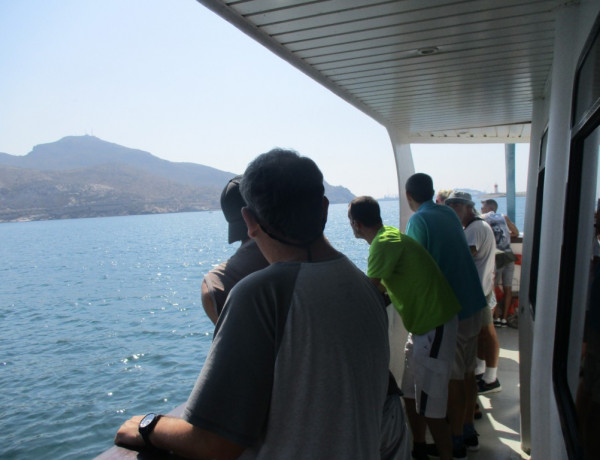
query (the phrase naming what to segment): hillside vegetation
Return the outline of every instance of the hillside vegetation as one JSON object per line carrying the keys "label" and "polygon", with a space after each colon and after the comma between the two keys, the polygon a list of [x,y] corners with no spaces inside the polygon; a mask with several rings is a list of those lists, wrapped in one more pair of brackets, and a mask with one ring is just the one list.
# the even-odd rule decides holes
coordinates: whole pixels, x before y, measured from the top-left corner
{"label": "hillside vegetation", "polygon": [[[38,145],[26,156],[14,156],[0,152],[0,222],[78,218],[196,211],[220,209],[220,193],[228,180],[238,174],[192,163],[175,163],[158,158],[147,152],[117,145],[92,136],[70,136],[53,143]],[[355,196],[345,187],[333,187],[325,183],[326,193],[332,203],[347,203]]]}

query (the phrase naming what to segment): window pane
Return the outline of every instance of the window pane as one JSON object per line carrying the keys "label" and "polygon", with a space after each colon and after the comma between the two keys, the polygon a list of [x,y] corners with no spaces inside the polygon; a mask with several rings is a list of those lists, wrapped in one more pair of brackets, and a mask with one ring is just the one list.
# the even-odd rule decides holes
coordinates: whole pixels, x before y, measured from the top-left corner
{"label": "window pane", "polygon": [[575,109],[575,123],[578,123],[583,115],[589,110],[600,97],[600,41],[596,38],[579,71],[576,84],[577,90]]}
{"label": "window pane", "polygon": [[534,224],[532,239],[532,253],[529,283],[529,296],[530,314],[534,319],[537,300],[537,286],[539,267],[541,223],[543,204],[543,199],[545,176],[545,163],[547,147],[547,130],[542,137],[541,141],[537,187],[536,194]]}
{"label": "window pane", "polygon": [[[585,313],[585,324],[583,336],[581,372],[577,388],[576,403],[580,439],[585,453],[583,458],[596,458],[598,451],[596,439],[600,430],[600,384],[599,380],[600,360],[600,244],[598,238],[600,230],[600,169],[598,165],[600,142],[600,128],[598,128],[584,141],[584,156],[588,157],[583,163],[584,172],[586,163],[591,167],[595,162],[595,174],[590,174],[590,184],[586,187],[585,172],[582,178],[582,193],[586,189],[594,191],[592,204],[582,194],[581,213],[594,213],[593,230],[586,228],[582,229],[582,236],[591,235],[589,250],[587,257],[580,257],[578,262],[587,272],[586,280],[588,284],[583,302],[586,306]],[[583,216],[582,222],[590,221]],[[577,312],[573,311],[573,316],[577,317]]]}

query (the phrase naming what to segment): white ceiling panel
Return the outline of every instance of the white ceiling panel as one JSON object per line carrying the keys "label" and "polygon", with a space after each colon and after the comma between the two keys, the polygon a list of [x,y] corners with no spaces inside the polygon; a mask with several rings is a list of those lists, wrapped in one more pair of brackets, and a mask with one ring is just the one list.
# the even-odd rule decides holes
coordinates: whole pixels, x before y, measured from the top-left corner
{"label": "white ceiling panel", "polygon": [[555,12],[564,2],[557,0],[474,0],[470,1],[430,0],[377,1],[359,0],[296,1],[278,0],[226,1],[218,0],[198,0],[286,60],[388,128],[407,133],[411,142],[509,142],[525,142],[529,140],[532,101],[543,94],[552,64]]}

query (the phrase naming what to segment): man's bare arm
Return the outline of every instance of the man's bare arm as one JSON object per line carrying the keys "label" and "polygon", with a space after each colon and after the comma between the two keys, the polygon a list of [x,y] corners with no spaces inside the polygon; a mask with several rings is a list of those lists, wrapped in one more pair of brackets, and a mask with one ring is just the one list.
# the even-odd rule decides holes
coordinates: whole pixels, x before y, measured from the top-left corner
{"label": "man's bare arm", "polygon": [[210,295],[206,281],[203,281],[201,287],[201,298],[202,304],[206,314],[215,325],[218,319],[218,314],[216,308],[212,299]]}
{"label": "man's bare arm", "polygon": [[517,227],[508,217],[508,216],[505,215],[503,216],[506,222],[510,232],[511,237],[518,237],[519,235],[519,231]]}
{"label": "man's bare arm", "polygon": [[378,288],[380,292],[385,292],[386,290],[382,283],[380,278],[369,278],[370,281]]}
{"label": "man's bare arm", "polygon": [[[232,460],[240,456],[246,448],[210,432],[196,427],[182,419],[173,417],[163,416],[158,422],[149,437],[153,446],[159,449],[172,452],[181,457],[191,459],[201,459]],[[135,416],[123,424],[118,431],[115,440],[115,444],[125,447],[143,447],[145,443],[139,432],[139,424],[143,416]]]}

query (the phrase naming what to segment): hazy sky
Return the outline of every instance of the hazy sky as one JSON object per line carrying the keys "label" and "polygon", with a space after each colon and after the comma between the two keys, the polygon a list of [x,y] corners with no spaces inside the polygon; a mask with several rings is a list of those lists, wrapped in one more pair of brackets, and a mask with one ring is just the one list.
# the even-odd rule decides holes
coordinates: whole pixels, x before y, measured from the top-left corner
{"label": "hazy sky", "polygon": [[[396,195],[398,190],[392,147],[385,128],[346,103],[193,0],[0,0],[0,152],[23,156],[38,144],[53,142],[65,136],[91,134],[110,142],[144,150],[169,161],[189,161],[240,174],[255,156],[276,146],[293,148],[316,161],[330,184],[347,186],[355,195]],[[464,187],[492,191],[495,182],[504,191],[504,145],[413,145],[415,169],[432,175],[436,188]],[[526,190],[528,144],[517,145],[517,190]]]}

